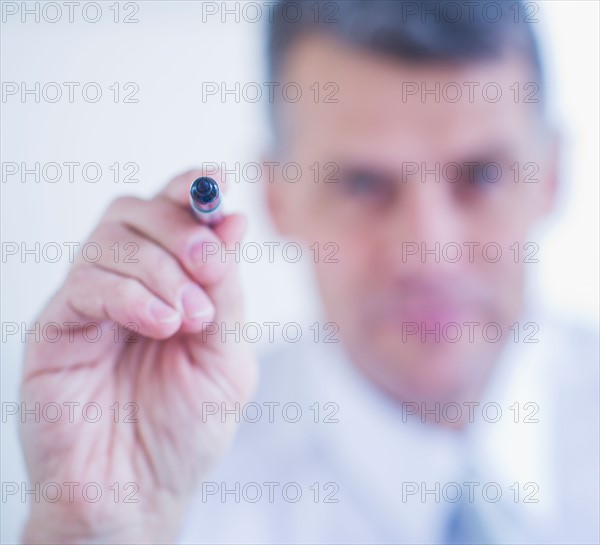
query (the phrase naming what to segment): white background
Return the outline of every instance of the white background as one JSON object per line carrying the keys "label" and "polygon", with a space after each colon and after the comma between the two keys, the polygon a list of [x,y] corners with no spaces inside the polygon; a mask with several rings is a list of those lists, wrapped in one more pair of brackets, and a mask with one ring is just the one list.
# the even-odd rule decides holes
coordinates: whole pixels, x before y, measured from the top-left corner
{"label": "white background", "polygon": [[[263,62],[263,20],[257,23],[235,22],[231,15],[225,25],[215,16],[202,23],[201,2],[138,2],[137,24],[113,23],[112,2],[102,2],[103,16],[99,23],[86,23],[76,9],[74,23],[69,23],[65,12],[59,23],[34,22],[31,16],[22,24],[18,16],[9,17],[1,30],[1,78],[3,82],[99,82],[106,94],[97,104],[86,103],[77,92],[75,103],[21,103],[13,97],[1,105],[1,162],[98,162],[105,173],[99,184],[86,183],[79,176],[72,185],[64,179],[56,184],[10,181],[1,185],[2,242],[46,243],[84,240],[109,202],[123,192],[149,197],[173,175],[205,161],[232,163],[258,160],[268,140],[265,104],[201,102],[201,81],[230,82],[266,81]],[[596,1],[541,1],[536,28],[544,46],[553,116],[561,126],[565,141],[560,203],[540,235],[540,263],[532,269],[532,284],[548,307],[598,326],[599,173],[598,36],[599,5]],[[314,301],[306,295],[312,284],[302,265],[275,266],[264,261],[243,265],[249,321],[299,321],[309,313]],[[64,276],[68,263],[66,257],[56,263],[36,263],[31,255],[24,264],[16,255],[2,263],[1,296],[2,322],[30,322]],[[242,183],[232,189],[227,202],[229,209],[245,209],[250,219],[249,241],[276,240],[265,217],[260,186]],[[18,385],[23,345],[17,336],[2,342],[2,403],[18,401]],[[2,481],[22,482],[26,479],[17,440],[15,416],[2,423]],[[9,510],[2,504],[2,543],[17,542],[26,507],[11,501]],[[116,162],[139,163],[138,184],[114,184],[108,166]],[[137,104],[113,103],[108,86],[115,82],[137,82]]]}

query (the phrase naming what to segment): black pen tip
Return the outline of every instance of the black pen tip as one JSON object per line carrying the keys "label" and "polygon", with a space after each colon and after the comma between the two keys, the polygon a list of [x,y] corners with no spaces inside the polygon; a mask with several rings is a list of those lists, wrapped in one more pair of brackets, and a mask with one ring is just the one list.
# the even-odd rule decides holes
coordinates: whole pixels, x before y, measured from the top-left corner
{"label": "black pen tip", "polygon": [[213,179],[209,177],[200,177],[193,182],[191,189],[192,198],[196,201],[202,203],[209,203],[214,201],[218,197],[219,191],[217,182]]}

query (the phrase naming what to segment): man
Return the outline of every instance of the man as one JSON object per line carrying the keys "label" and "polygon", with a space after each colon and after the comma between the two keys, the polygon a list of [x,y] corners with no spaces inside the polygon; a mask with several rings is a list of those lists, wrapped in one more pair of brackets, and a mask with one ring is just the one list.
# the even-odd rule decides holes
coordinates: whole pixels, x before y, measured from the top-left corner
{"label": "man", "polygon": [[[316,259],[315,276],[323,301],[323,321],[333,322],[336,342],[290,343],[262,363],[260,388],[253,394],[258,370],[250,346],[214,334],[214,325],[244,323],[235,263],[207,254],[208,244],[230,251],[243,234],[243,218],[232,214],[211,230],[194,222],[188,210],[188,183],[202,172],[190,172],[173,180],[152,200],[124,197],[112,204],[90,238],[104,247],[133,241],[139,249],[137,263],[116,262],[108,251],[96,265],[79,261],[40,317],[42,323],[73,324],[70,338],[28,346],[23,389],[24,400],[135,405],[138,423],[128,426],[117,420],[26,423],[22,439],[32,482],[97,483],[105,493],[98,501],[64,500],[34,504],[23,540],[28,543],[216,543],[594,543],[598,541],[598,392],[597,345],[591,336],[542,318],[524,298],[526,266],[536,248],[528,237],[534,224],[551,208],[556,188],[557,142],[544,114],[544,91],[536,46],[522,3],[453,3],[460,13],[439,2],[316,2],[298,18],[289,14],[291,1],[278,4],[270,30],[271,81],[296,83],[301,89],[331,83],[334,94],[295,102],[279,100],[274,105],[275,146],[267,159],[300,165],[303,179],[293,185],[282,178],[267,181],[268,203],[279,232],[308,246],[334,244],[336,259]],[[246,417],[230,450],[239,406],[270,411],[268,417]],[[91,343],[84,323],[100,323],[102,339]]]}

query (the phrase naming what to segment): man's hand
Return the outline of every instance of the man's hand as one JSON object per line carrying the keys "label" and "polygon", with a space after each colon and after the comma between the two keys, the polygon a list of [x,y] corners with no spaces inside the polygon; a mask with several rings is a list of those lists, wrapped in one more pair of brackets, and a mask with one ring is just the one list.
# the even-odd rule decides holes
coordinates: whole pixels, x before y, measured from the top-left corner
{"label": "man's hand", "polygon": [[[46,339],[27,345],[22,394],[26,407],[57,403],[65,414],[57,421],[26,419],[21,431],[31,486],[57,482],[63,489],[60,500],[34,502],[24,537],[24,543],[148,543],[173,542],[185,507],[198,481],[231,441],[233,426],[202,418],[203,403],[243,403],[251,394],[256,381],[256,364],[248,346],[233,342],[222,343],[219,335],[202,335],[208,321],[231,326],[243,319],[242,296],[235,263],[223,263],[220,254],[207,255],[202,246],[233,248],[244,232],[244,217],[232,214],[212,230],[196,222],[189,211],[189,184],[203,172],[191,171],[174,179],[152,200],[127,197],[114,200],[90,238],[102,248],[102,257],[94,264],[78,258],[64,283],[38,318],[41,327],[54,322],[60,329],[60,339],[52,343],[55,329],[48,325]],[[95,413],[85,418],[81,407],[95,402],[103,412],[97,422]],[[101,499],[85,498],[81,490],[89,483],[96,483],[86,493],[93,497],[100,488]],[[66,415],[66,407],[73,407],[73,423]]]}

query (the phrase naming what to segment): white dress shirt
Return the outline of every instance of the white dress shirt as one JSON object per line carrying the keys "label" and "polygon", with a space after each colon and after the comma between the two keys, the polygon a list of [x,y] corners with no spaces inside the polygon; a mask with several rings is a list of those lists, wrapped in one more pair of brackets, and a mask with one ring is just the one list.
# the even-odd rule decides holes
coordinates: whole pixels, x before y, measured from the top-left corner
{"label": "white dress shirt", "polygon": [[[472,539],[482,543],[599,543],[599,400],[598,339],[595,333],[537,318],[539,343],[507,342],[485,395],[473,409],[473,422],[462,431],[424,423],[405,406],[384,395],[347,361],[340,344],[299,343],[282,346],[261,361],[261,383],[253,402],[264,409],[259,421],[255,405],[246,405],[238,434],[230,450],[206,478],[189,510],[178,543],[405,543],[415,544],[452,543],[452,520],[466,521],[484,530]],[[274,403],[272,421],[266,403]],[[298,489],[303,495],[294,502]],[[459,489],[463,500],[455,500]]]}

